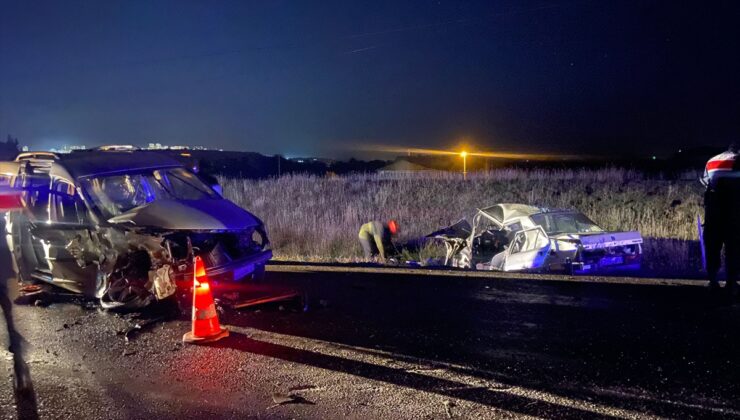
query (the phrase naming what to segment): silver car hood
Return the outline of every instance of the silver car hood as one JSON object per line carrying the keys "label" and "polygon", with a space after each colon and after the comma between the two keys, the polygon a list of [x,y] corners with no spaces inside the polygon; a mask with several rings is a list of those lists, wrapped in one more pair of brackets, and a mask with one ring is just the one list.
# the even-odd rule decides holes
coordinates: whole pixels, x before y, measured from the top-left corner
{"label": "silver car hood", "polygon": [[132,209],[127,212],[109,219],[109,223],[162,229],[167,230],[242,230],[256,227],[260,224],[259,220],[252,214],[226,199],[204,199],[200,200],[158,200]]}

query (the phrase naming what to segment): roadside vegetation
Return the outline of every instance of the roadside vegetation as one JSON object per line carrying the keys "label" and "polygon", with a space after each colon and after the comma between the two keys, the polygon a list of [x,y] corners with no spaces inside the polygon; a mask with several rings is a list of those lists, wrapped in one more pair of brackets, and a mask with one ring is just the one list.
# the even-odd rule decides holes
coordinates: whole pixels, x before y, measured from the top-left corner
{"label": "roadside vegetation", "polygon": [[[265,221],[277,259],[309,261],[359,261],[362,252],[357,241],[357,232],[361,224],[370,220],[397,219],[401,228],[398,243],[416,239],[467,216],[476,208],[502,202],[515,202],[554,208],[574,208],[580,210],[607,230],[639,230],[645,238],[645,264],[650,273],[696,275],[701,264],[696,222],[698,215],[702,214],[702,192],[697,173],[687,173],[671,179],[646,175],[638,171],[614,168],[593,170],[543,170],[505,169],[470,174],[465,182],[458,173],[393,174],[389,175],[372,174],[331,177],[319,177],[307,175],[290,175],[266,180],[222,179],[226,197],[259,215]],[[433,248],[426,248],[419,257],[423,260],[435,252]]]}

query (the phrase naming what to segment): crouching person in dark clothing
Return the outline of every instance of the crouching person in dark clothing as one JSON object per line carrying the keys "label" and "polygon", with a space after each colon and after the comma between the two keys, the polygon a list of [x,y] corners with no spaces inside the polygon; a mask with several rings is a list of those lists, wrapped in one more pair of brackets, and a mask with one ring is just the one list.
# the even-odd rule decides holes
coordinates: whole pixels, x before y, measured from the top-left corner
{"label": "crouching person in dark clothing", "polygon": [[379,257],[380,262],[385,262],[386,258],[392,256],[395,252],[395,248],[391,241],[392,236],[396,235],[398,231],[398,224],[393,220],[386,223],[376,221],[371,221],[361,226],[358,236],[362,247],[365,259],[370,260],[376,257]]}

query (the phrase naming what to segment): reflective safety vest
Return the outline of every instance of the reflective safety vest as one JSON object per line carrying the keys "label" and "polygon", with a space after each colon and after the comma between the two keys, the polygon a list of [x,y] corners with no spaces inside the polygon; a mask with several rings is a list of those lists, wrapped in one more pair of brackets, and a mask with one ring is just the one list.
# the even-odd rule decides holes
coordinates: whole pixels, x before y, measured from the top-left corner
{"label": "reflective safety vest", "polygon": [[712,158],[707,162],[704,173],[701,179],[702,184],[709,188],[715,187],[717,179],[725,177],[740,177],[740,171],[736,165],[736,161],[738,160],[738,154],[730,151],[726,151]]}

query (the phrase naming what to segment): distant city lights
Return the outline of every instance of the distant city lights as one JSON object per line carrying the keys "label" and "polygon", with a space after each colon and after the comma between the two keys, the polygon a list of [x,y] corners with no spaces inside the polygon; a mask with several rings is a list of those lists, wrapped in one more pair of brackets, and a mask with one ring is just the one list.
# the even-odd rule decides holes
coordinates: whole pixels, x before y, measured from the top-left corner
{"label": "distant city lights", "polygon": [[52,148],[48,151],[55,153],[70,153],[74,151],[84,150],[88,148],[84,145],[63,145],[62,147],[58,149],[56,148]]}
{"label": "distant city lights", "polygon": [[[204,146],[197,145],[193,146],[185,145],[166,145],[159,143],[148,143],[146,147],[139,148],[142,150],[163,150],[186,151],[205,151],[212,150],[223,151],[223,149],[211,149]],[[88,149],[87,145],[63,145],[57,148],[55,147],[47,150],[51,152],[64,154]],[[29,151],[29,147],[24,145],[22,151],[26,152]],[[132,148],[136,148],[133,145]]]}

